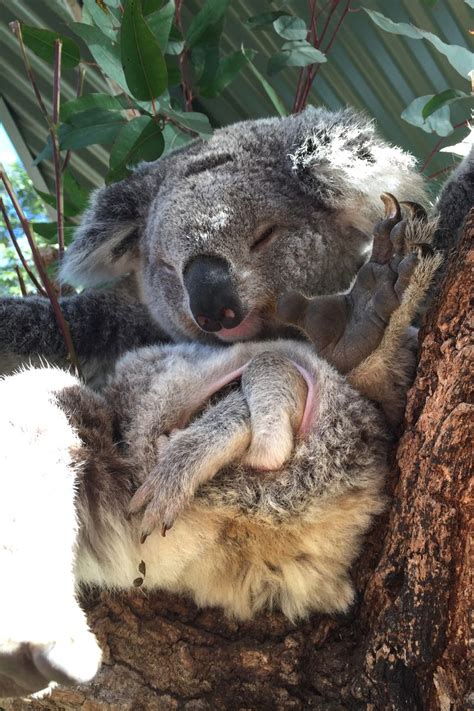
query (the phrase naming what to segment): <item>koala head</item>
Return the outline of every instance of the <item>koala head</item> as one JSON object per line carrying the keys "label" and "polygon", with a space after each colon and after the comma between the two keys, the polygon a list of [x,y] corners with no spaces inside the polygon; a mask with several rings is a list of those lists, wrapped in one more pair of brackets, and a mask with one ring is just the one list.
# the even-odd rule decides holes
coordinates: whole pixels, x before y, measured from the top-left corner
{"label": "koala head", "polygon": [[363,262],[371,240],[371,227],[381,210],[379,195],[386,190],[408,199],[424,199],[422,180],[414,171],[414,159],[399,149],[390,146],[377,137],[371,122],[350,110],[335,112],[311,108],[301,114],[282,119],[266,119],[244,122],[216,131],[208,141],[198,140],[154,163],[141,164],[128,179],[96,191],[62,267],[62,278],[74,284],[93,285],[133,271],[139,279],[142,299],[162,328],[174,339],[237,341],[274,334],[282,329],[272,315],[272,306],[280,294],[292,288],[311,296],[345,290]]}

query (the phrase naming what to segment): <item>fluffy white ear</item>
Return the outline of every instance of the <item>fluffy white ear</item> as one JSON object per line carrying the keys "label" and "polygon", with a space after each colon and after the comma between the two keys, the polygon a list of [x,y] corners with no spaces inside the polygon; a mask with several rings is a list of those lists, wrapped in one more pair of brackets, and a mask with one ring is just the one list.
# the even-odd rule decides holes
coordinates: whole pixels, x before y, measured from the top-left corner
{"label": "fluffy white ear", "polygon": [[311,127],[303,141],[291,155],[293,169],[306,189],[329,208],[354,208],[358,200],[359,208],[380,211],[381,204],[378,197],[383,192],[391,192],[401,199],[425,201],[426,197],[421,176],[415,171],[416,161],[410,154],[383,141],[376,134],[373,123],[363,115],[348,109],[334,113],[321,109],[309,111],[306,117]]}
{"label": "fluffy white ear", "polygon": [[73,285],[92,286],[134,271],[138,266],[140,233],[150,204],[158,189],[162,178],[160,162],[142,165],[127,179],[95,191],[88,208],[84,214],[73,243],[67,251],[60,272],[61,280]]}

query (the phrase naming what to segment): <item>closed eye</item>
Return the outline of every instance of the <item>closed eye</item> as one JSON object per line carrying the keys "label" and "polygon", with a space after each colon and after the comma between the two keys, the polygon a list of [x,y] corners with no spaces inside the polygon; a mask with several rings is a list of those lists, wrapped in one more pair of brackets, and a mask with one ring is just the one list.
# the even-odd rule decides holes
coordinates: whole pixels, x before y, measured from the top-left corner
{"label": "closed eye", "polygon": [[264,247],[269,245],[275,237],[277,232],[277,228],[275,225],[271,225],[258,234],[255,241],[253,243],[250,248],[251,251],[258,251]]}

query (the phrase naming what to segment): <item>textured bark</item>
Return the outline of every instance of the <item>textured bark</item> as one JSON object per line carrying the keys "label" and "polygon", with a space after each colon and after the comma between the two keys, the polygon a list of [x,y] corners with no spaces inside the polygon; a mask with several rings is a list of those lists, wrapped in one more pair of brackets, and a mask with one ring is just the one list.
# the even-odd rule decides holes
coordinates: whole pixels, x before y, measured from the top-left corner
{"label": "textured bark", "polygon": [[474,217],[471,213],[458,250],[451,258],[426,323],[416,381],[408,397],[405,428],[394,457],[394,475],[389,487],[392,498],[390,509],[370,535],[354,574],[359,594],[358,604],[347,617],[316,616],[295,627],[278,614],[265,614],[244,625],[227,620],[216,610],[197,610],[188,600],[161,594],[147,596],[140,591],[130,595],[97,594],[85,601],[91,622],[105,650],[105,664],[93,684],[75,689],[58,688],[48,700],[17,700],[6,705],[5,709],[83,709],[89,711],[159,709],[213,710],[338,709],[460,711],[468,708],[474,697],[469,695],[468,678],[469,600],[470,596],[468,559],[469,489],[472,460],[472,358],[469,324],[469,302],[472,298]]}

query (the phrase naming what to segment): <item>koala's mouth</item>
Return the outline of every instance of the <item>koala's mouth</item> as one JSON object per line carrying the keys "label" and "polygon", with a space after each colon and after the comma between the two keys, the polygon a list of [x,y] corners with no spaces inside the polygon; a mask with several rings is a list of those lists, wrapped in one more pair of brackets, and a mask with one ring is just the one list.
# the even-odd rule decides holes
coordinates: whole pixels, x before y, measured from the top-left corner
{"label": "koala's mouth", "polygon": [[225,342],[232,342],[236,341],[249,340],[255,337],[261,329],[262,323],[262,317],[259,311],[254,309],[248,314],[238,326],[228,329],[222,328],[215,332],[214,335],[221,340]]}

